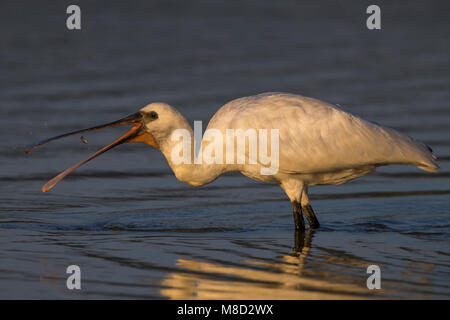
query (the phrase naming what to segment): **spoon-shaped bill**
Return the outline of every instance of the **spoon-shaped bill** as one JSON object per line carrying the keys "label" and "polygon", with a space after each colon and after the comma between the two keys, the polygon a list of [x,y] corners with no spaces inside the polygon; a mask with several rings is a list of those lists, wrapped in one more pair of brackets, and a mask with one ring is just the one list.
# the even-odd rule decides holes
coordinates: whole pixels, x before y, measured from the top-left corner
{"label": "spoon-shaped bill", "polygon": [[141,124],[137,123],[127,132],[106,146],[102,148],[84,160],[69,168],[65,170],[50,180],[42,187],[42,191],[45,192],[49,191],[51,189],[58,183],[68,175],[80,166],[96,157],[118,145],[119,145],[128,141],[137,135],[141,127]]}
{"label": "spoon-shaped bill", "polygon": [[32,150],[47,143],[63,138],[81,133],[92,131],[105,128],[123,125],[132,125],[141,121],[142,119],[142,114],[139,112],[136,113],[121,119],[105,124],[92,127],[74,131],[53,137],[28,145],[25,150],[25,153],[29,153]]}

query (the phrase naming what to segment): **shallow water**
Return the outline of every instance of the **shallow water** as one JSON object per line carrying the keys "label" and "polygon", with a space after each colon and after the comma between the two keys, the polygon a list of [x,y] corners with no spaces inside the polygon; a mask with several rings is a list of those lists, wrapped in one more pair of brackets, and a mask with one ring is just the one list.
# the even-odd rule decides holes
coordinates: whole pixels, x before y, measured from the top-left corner
{"label": "shallow water", "polygon": [[[365,7],[358,2],[271,3],[267,1],[231,3],[203,1],[192,3],[134,1],[120,4],[82,1],[82,32],[68,32],[65,27],[65,6],[40,1],[38,5],[3,4],[0,13],[0,99],[1,103],[0,180],[0,298],[75,298],[251,299],[346,298],[450,298],[450,200],[450,120],[448,2],[409,3],[407,8],[400,2],[382,2],[382,31],[370,32],[365,29]],[[365,118],[396,128],[431,145],[439,158],[440,172],[432,175],[412,167],[395,166],[379,169],[376,173],[340,186],[310,187],[311,199],[322,228],[295,235],[290,203],[278,186],[255,182],[236,174],[229,174],[204,187],[192,188],[176,180],[160,153],[142,144],[121,145],[82,167],[47,194],[39,191],[46,181],[124,132],[120,127],[83,135],[88,144],[73,136],[23,155],[24,146],[34,141],[71,130],[111,121],[132,113],[151,101],[165,101],[177,107],[190,120],[204,120],[204,125],[219,107],[231,99],[267,91],[283,91],[302,94],[339,104]],[[66,289],[66,266],[78,264],[82,272],[82,290]],[[372,264],[380,265],[382,290],[367,290],[367,267]]]}

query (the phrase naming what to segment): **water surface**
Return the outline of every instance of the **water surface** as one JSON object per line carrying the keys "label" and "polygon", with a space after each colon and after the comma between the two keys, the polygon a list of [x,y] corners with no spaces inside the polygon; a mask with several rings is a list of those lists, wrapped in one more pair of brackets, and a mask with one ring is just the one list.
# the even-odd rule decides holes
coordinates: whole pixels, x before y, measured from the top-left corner
{"label": "water surface", "polygon": [[[41,1],[24,6],[16,2],[3,3],[0,12],[0,102],[1,106],[0,177],[0,298],[64,299],[95,298],[205,299],[418,298],[450,298],[449,204],[450,200],[450,120],[448,2],[382,2],[382,31],[370,32],[365,28],[365,8],[362,2],[325,1],[302,3],[297,1],[183,2],[159,1],[107,2],[77,1],[82,9],[82,31],[72,32],[65,28],[66,4]],[[236,174],[229,174],[204,187],[192,188],[177,181],[160,153],[142,144],[121,145],[82,167],[45,195],[39,190],[46,181],[120,135],[122,127],[84,135],[88,144],[73,136],[23,155],[24,146],[34,141],[71,130],[111,121],[132,113],[151,101],[164,101],[177,107],[190,120],[208,120],[220,106],[233,98],[269,91],[281,91],[302,94],[338,104],[366,118],[395,128],[431,145],[439,158],[440,172],[432,175],[412,167],[393,166],[341,186],[311,187],[311,200],[322,226],[316,232],[294,233],[290,202],[278,186],[256,182]],[[74,263],[82,269],[82,291],[67,290],[65,268]],[[366,267],[373,264],[381,266],[382,290],[366,289]]]}

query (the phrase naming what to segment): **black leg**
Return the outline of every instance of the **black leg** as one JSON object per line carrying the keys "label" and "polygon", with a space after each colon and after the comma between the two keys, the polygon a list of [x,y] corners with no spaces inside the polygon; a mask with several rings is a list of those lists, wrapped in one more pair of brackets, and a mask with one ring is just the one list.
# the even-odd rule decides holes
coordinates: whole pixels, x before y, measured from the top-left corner
{"label": "black leg", "polygon": [[310,204],[304,205],[301,209],[305,215],[309,223],[311,228],[318,228],[320,225],[318,220]]}
{"label": "black leg", "polygon": [[295,201],[292,202],[294,221],[296,230],[305,230],[305,224],[302,213],[301,207],[299,202]]}

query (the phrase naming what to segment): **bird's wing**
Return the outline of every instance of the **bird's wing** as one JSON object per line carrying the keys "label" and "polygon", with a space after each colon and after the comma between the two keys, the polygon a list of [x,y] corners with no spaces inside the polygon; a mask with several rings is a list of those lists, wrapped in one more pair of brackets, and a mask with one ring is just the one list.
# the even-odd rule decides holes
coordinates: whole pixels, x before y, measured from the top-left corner
{"label": "bird's wing", "polygon": [[429,171],[436,171],[438,167],[433,156],[426,145],[394,130],[364,120],[337,107],[322,101],[297,95],[273,93],[259,95],[238,99],[231,102],[222,107],[210,121],[208,128],[231,129],[256,129],[279,130],[279,171],[287,173],[313,173],[330,172],[367,166],[391,164],[412,164]]}

